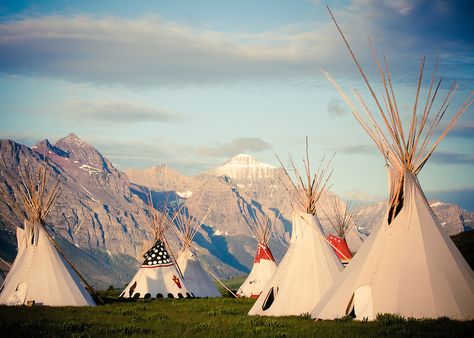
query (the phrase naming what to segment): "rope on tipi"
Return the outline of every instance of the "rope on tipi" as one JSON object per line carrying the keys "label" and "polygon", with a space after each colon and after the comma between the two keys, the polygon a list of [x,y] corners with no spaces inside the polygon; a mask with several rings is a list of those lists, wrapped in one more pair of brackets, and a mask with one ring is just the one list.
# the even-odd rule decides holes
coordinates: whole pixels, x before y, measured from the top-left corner
{"label": "rope on tipi", "polygon": [[430,116],[442,82],[442,78],[436,79],[436,74],[439,60],[437,59],[434,67],[424,105],[420,107],[420,96],[423,79],[425,63],[425,57],[421,58],[414,103],[409,121],[403,124],[396,98],[386,57],[383,54],[383,64],[369,39],[369,43],[378,72],[383,86],[381,95],[377,95],[368,78],[331,11],[327,5],[328,11],[365,83],[373,103],[376,107],[374,113],[357,89],[351,90],[359,105],[358,109],[342,88],[328,72],[322,70],[323,74],[333,85],[350,108],[357,121],[373,141],[391,166],[398,171],[398,180],[390,193],[389,204],[390,210],[389,223],[395,218],[403,203],[403,197],[404,171],[406,170],[417,176],[438,145],[454,126],[460,117],[474,103],[474,91],[471,91],[468,97],[456,111],[450,121],[444,127],[441,123],[447,112],[460,85],[454,81],[444,98],[441,98],[441,103],[435,111],[434,118]]}
{"label": "rope on tipi", "polygon": [[[215,204],[210,205],[207,210],[203,212],[201,216],[194,216],[190,214],[188,209],[183,206],[187,203],[184,203],[176,215],[175,220],[176,228],[175,226],[176,233],[181,244],[181,250],[183,251],[187,249],[191,250],[192,246],[193,240],[195,236],[206,219],[214,208]],[[210,269],[206,269],[209,274],[230,293],[237,299],[237,295],[224,284]],[[199,263],[204,269],[204,266],[200,263],[200,259],[195,255],[193,254]]]}
{"label": "rope on tipi", "polygon": [[206,219],[214,208],[215,204],[210,205],[207,209],[202,212],[202,214],[197,216],[191,215],[188,209],[184,208],[185,202],[176,214],[175,221],[176,227],[174,227],[175,230],[181,245],[181,250],[191,249],[194,237],[204,223]]}
{"label": "rope on tipi", "polygon": [[233,297],[234,295],[234,298],[240,298],[230,289],[221,281],[220,280],[214,273],[211,272],[213,271],[207,270],[211,275],[214,278],[230,293],[231,293]]}
{"label": "rope on tipi", "polygon": [[4,260],[5,259],[0,258],[0,262],[4,264],[9,268],[11,268],[11,264]]}

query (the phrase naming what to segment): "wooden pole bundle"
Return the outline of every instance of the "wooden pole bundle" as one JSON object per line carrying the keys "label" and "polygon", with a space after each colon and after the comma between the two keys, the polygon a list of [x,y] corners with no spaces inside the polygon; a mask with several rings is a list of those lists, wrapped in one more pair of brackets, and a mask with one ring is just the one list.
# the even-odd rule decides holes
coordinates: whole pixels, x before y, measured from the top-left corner
{"label": "wooden pole bundle", "polygon": [[184,208],[185,203],[176,213],[175,220],[176,228],[175,226],[176,233],[181,244],[181,250],[185,250],[187,248],[191,248],[193,240],[202,225],[213,209],[215,204],[212,204],[207,210],[203,212],[201,216],[194,216],[190,214],[188,209]]}
{"label": "wooden pole bundle", "polygon": [[[47,189],[48,183],[46,169],[44,165],[40,164],[36,174],[27,173],[23,174],[22,169],[18,166],[18,172],[20,176],[21,182],[17,184],[9,191],[2,185],[0,185],[0,191],[3,200],[20,219],[25,218],[30,222],[34,224],[45,225],[45,221],[50,212],[55,201],[61,190],[60,181],[62,176],[58,176],[56,180],[49,189]],[[29,176],[34,174],[34,178]],[[26,170],[33,170],[27,168]],[[10,221],[9,218],[5,217]]]}
{"label": "wooden pole bundle", "polygon": [[263,245],[267,245],[272,234],[274,229],[274,225],[276,221],[279,217],[279,214],[275,215],[274,219],[271,219],[267,214],[261,211],[259,213],[256,208],[251,206],[249,207],[243,207],[243,215],[247,225],[249,229],[254,235],[259,243]]}
{"label": "wooden pole bundle", "polygon": [[295,194],[297,206],[309,214],[316,215],[316,205],[322,194],[330,188],[329,181],[334,171],[329,169],[331,163],[334,156],[334,154],[324,166],[324,156],[319,166],[312,176],[309,158],[308,136],[306,138],[306,148],[305,157],[303,161],[305,171],[305,175],[303,177],[290,156],[290,170],[294,172],[295,177],[293,180],[288,170],[287,170],[278,156],[277,157],[286,176],[291,183],[291,187],[289,187],[282,181],[283,184],[290,195],[293,195],[292,190],[297,194]]}
{"label": "wooden pole bundle", "polygon": [[341,208],[336,197],[335,197],[325,204],[324,210],[329,222],[337,234],[341,239],[345,239],[346,235],[349,231],[356,223],[357,217],[361,207],[357,204],[349,201],[345,204],[344,208]]}
{"label": "wooden pole bundle", "polygon": [[[322,70],[323,74],[333,85],[350,108],[353,115],[364,130],[374,142],[387,161],[399,174],[398,180],[390,193],[389,203],[391,214],[389,222],[395,217],[403,202],[404,171],[407,170],[415,175],[419,173],[438,145],[453,127],[461,116],[474,102],[474,92],[473,90],[463,104],[457,109],[449,122],[444,127],[441,123],[447,112],[459,87],[457,83],[453,83],[437,109],[432,108],[438,96],[442,78],[436,81],[436,75],[438,64],[437,60],[432,74],[424,106],[420,109],[420,96],[423,80],[425,61],[423,56],[420,62],[419,71],[414,103],[408,124],[403,125],[392,82],[387,59],[383,56],[383,65],[372,44],[369,40],[374,60],[383,86],[381,95],[377,95],[351,47],[328,6],[327,8],[369,91],[376,108],[373,113],[367,102],[357,90],[351,90],[359,104],[358,109],[342,88],[328,72]],[[435,111],[434,118],[430,118],[430,114]],[[379,96],[383,98],[384,108],[381,102]]]}

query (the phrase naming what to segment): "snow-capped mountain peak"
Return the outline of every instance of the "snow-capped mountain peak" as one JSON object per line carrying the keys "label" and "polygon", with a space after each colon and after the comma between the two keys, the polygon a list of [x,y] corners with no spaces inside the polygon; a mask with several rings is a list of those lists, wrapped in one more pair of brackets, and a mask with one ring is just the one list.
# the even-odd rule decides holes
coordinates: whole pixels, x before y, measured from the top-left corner
{"label": "snow-capped mountain peak", "polygon": [[279,169],[271,165],[262,162],[258,162],[254,157],[246,154],[239,154],[233,157],[222,166],[209,170],[206,174],[214,176],[227,176],[235,180],[241,180],[261,178],[273,178],[277,176]]}
{"label": "snow-capped mountain peak", "polygon": [[238,154],[232,158],[223,165],[226,167],[231,167],[238,168],[236,167],[247,168],[276,168],[273,166],[265,163],[259,162],[253,157],[249,155],[245,154]]}

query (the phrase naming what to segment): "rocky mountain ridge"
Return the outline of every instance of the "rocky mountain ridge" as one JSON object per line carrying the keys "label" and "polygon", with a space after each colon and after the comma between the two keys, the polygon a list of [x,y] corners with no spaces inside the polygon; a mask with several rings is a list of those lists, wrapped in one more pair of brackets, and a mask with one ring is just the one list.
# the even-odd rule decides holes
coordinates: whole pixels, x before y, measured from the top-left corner
{"label": "rocky mountain ridge", "polygon": [[[132,169],[122,172],[96,149],[71,133],[54,144],[44,140],[29,148],[9,140],[0,140],[0,153],[3,160],[0,164],[0,184],[11,188],[19,178],[18,172],[34,172],[38,165],[46,165],[51,182],[60,174],[63,191],[48,220],[50,231],[70,258],[94,285],[101,287],[111,284],[122,286],[129,281],[139,265],[144,242],[152,240],[145,218],[144,209],[148,194],[152,194],[154,202],[163,202],[167,195],[170,203],[181,203],[186,201],[186,206],[192,214],[199,215],[214,202],[218,202],[195,239],[195,250],[205,266],[221,278],[227,278],[248,272],[252,263],[256,242],[242,217],[242,209],[252,207],[273,217],[279,216],[275,226],[275,235],[270,243],[274,255],[278,261],[284,254],[290,238],[291,224],[291,206],[286,187],[289,182],[281,169],[258,162],[252,156],[239,154],[222,166],[193,177],[188,177],[167,166],[158,166],[146,169]],[[473,213],[467,212],[454,205],[434,201],[432,206],[448,233],[453,234],[473,226]],[[7,215],[12,222],[0,215],[0,256],[8,261],[14,260],[16,247],[15,226],[22,223],[4,203],[0,201],[1,215]],[[361,209],[360,230],[370,233],[371,227],[383,214],[385,208],[383,202]],[[352,246],[355,251],[361,243],[358,233],[354,229]],[[319,216],[327,233],[332,230],[323,212]],[[174,251],[178,250],[176,238],[171,231],[169,238]],[[338,198],[329,192],[325,198]]]}

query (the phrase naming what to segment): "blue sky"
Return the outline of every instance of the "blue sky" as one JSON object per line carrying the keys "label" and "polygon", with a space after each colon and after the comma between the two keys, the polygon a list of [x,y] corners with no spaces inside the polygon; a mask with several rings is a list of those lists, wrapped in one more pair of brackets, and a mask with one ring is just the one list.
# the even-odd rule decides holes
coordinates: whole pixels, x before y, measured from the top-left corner
{"label": "blue sky", "polygon": [[[316,163],[326,154],[337,152],[334,162],[333,190],[346,199],[378,200],[386,196],[384,161],[321,72],[321,68],[327,70],[346,88],[363,88],[363,84],[322,1],[286,1],[0,1],[0,137],[31,145],[44,138],[54,141],[72,132],[95,146],[120,168],[145,167],[165,163],[190,176],[221,164],[237,153],[249,153],[261,161],[277,165],[276,154],[285,159],[289,153],[297,160],[304,152],[304,137],[309,135],[312,157]],[[474,87],[474,28],[470,16],[474,8],[470,1],[395,0],[391,1],[359,0],[347,1],[327,1],[371,78],[377,80],[366,37],[371,38],[378,51],[387,54],[401,107],[408,111],[413,104],[419,61],[422,54],[427,57],[427,75],[433,67],[437,54],[441,59],[438,73],[443,76],[443,94],[456,79],[460,86],[452,107],[452,113],[465,100]],[[474,211],[474,117],[472,108],[464,114],[453,133],[445,139],[420,175],[420,180],[428,196],[455,202]]]}

